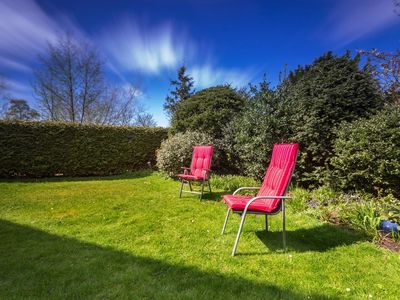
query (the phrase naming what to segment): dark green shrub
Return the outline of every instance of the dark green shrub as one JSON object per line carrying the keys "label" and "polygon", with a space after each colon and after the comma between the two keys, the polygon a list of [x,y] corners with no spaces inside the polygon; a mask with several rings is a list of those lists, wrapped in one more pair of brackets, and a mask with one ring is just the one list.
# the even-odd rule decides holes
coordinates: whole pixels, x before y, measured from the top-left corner
{"label": "dark green shrub", "polygon": [[290,129],[287,118],[285,101],[280,97],[280,93],[269,88],[268,84],[265,80],[257,86],[251,86],[249,94],[250,102],[248,100],[241,116],[234,119],[225,129],[225,131],[231,130],[224,137],[225,144],[230,145],[227,139],[231,139],[231,152],[233,156],[238,158],[239,168],[243,174],[262,180],[271,155],[274,142],[275,143],[288,141]]}
{"label": "dark green shrub", "polygon": [[206,134],[197,132],[189,132],[183,133],[178,133],[175,135],[170,137],[162,142],[160,148],[157,152],[157,166],[160,171],[170,176],[172,176],[178,173],[182,173],[182,167],[190,167],[193,150],[193,146],[198,145],[213,145],[214,147],[211,169],[215,170],[218,165],[218,146],[215,142],[212,137]]}
{"label": "dark green shrub", "polygon": [[242,94],[229,86],[216,86],[199,91],[192,96],[181,101],[178,106],[172,119],[172,131],[175,132],[198,131],[208,134],[212,137],[218,139],[222,138],[222,128],[242,111],[245,99]]}
{"label": "dark green shrub", "polygon": [[334,156],[332,159],[332,164],[335,169],[335,178],[337,179],[338,187],[347,190],[360,190],[375,193],[380,192],[384,194],[391,193],[396,197],[400,197],[400,106],[395,107],[389,107],[371,118],[359,120],[352,123],[344,124],[337,132],[337,138],[334,143]]}
{"label": "dark green shrub", "polygon": [[162,128],[146,128],[140,127],[118,126],[83,125],[68,123],[42,122],[14,122],[0,121],[0,177],[20,176],[39,177],[60,174],[67,176],[79,176],[116,174],[148,167],[148,163],[155,164],[155,151],[167,136],[167,130]]}
{"label": "dark green shrub", "polygon": [[325,180],[324,171],[330,167],[330,158],[332,154],[333,142],[336,136],[336,128],[344,121],[352,122],[356,119],[370,115],[382,107],[383,101],[376,82],[367,69],[362,69],[359,64],[360,60],[358,55],[351,59],[349,52],[342,56],[335,56],[329,52],[315,60],[311,65],[299,68],[293,72],[289,76],[281,85],[286,102],[290,104],[286,106],[288,116],[287,121],[290,128],[290,139],[299,142],[301,150],[296,169],[299,175],[297,179],[305,185],[318,185]]}

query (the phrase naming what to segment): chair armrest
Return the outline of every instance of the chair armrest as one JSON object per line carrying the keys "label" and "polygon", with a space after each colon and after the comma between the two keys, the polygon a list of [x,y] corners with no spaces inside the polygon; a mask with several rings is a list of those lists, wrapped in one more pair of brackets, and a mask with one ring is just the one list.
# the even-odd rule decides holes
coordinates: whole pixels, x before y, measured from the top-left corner
{"label": "chair armrest", "polygon": [[184,174],[189,174],[188,171],[190,171],[190,168],[188,167],[182,167],[180,168],[184,170]]}
{"label": "chair armrest", "polygon": [[244,190],[258,190],[261,188],[259,187],[241,187],[234,191],[233,195],[236,195],[239,191]]}
{"label": "chair armrest", "polygon": [[248,208],[251,204],[253,202],[260,199],[281,199],[283,202],[286,199],[290,199],[293,197],[287,196],[257,196],[253,198],[247,203],[243,212],[246,213]]}
{"label": "chair armrest", "polygon": [[202,169],[203,177],[206,178],[207,176],[208,180],[212,171],[209,169],[204,168]]}

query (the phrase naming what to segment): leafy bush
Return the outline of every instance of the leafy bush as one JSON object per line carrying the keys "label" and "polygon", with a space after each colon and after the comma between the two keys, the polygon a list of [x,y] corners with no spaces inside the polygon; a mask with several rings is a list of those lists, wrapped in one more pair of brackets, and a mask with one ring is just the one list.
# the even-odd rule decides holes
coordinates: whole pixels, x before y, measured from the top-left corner
{"label": "leafy bush", "polygon": [[378,194],[378,192],[385,194],[392,193],[395,197],[400,197],[400,106],[395,107],[389,107],[369,119],[364,119],[342,125],[337,133],[338,137],[334,143],[334,156],[332,159],[332,164],[335,169],[335,178],[337,179],[338,187],[345,190],[361,190]]}
{"label": "leafy bush", "polygon": [[176,132],[197,131],[209,134],[211,137],[219,139],[222,137],[222,128],[242,111],[245,99],[242,94],[229,86],[216,86],[199,91],[192,96],[181,101],[178,106],[172,119],[172,131]]}
{"label": "leafy bush", "polygon": [[300,212],[305,210],[310,207],[311,194],[308,190],[301,188],[296,188],[291,191],[292,200],[291,198],[288,202],[287,200],[288,206],[288,207],[292,208],[295,212]]}
{"label": "leafy bush", "polygon": [[257,181],[252,178],[243,176],[228,175],[224,175],[220,176],[217,175],[212,177],[211,182],[212,188],[221,190],[232,193],[233,192],[237,189],[241,187],[257,187],[261,185],[261,183]]}
{"label": "leafy bush", "polygon": [[344,121],[351,121],[374,113],[383,106],[383,102],[377,84],[367,69],[362,69],[359,65],[359,56],[351,58],[349,53],[342,56],[335,56],[329,52],[315,60],[311,65],[298,68],[280,83],[276,89],[271,89],[265,80],[258,86],[250,87],[249,98],[241,115],[234,120],[230,127],[229,137],[233,136],[233,152],[238,158],[245,175],[262,178],[269,160],[273,143],[296,142],[300,144],[300,153],[295,172],[295,181],[305,186],[318,186],[324,183],[329,179],[326,170],[330,168],[330,158],[332,154],[332,145],[336,134],[335,129]]}
{"label": "leafy bush", "polygon": [[320,220],[336,224],[348,225],[364,232],[369,236],[374,238],[378,237],[378,226],[382,220],[389,220],[397,222],[399,225],[400,219],[400,201],[390,194],[384,197],[374,197],[370,194],[347,194],[343,193],[339,194],[327,187],[321,187],[317,189],[310,191],[303,188],[295,188],[290,193],[293,198],[288,203],[288,207],[295,212],[306,213],[312,215]]}
{"label": "leafy bush", "polygon": [[155,163],[155,151],[167,136],[167,129],[120,126],[82,125],[70,123],[42,122],[20,122],[0,121],[0,177],[24,176],[35,177],[52,176],[59,174],[70,176],[105,175],[116,174],[148,167],[148,163]]}
{"label": "leafy bush", "polygon": [[289,130],[285,107],[286,103],[280,98],[279,92],[271,90],[268,83],[265,80],[257,86],[252,86],[249,93],[250,99],[247,103],[241,116],[234,119],[232,123],[228,125],[233,133],[224,135],[231,140],[234,155],[239,158],[240,169],[245,175],[260,179],[265,175],[265,171],[270,159],[272,148],[274,143],[287,141],[289,136]]}
{"label": "leafy bush", "polygon": [[390,194],[384,197],[380,197],[377,199],[377,203],[379,206],[379,212],[382,218],[382,220],[390,220],[395,222],[400,225],[400,200],[395,198],[392,194]]}
{"label": "leafy bush", "polygon": [[212,137],[206,134],[197,132],[188,132],[184,133],[178,133],[175,135],[170,137],[162,142],[160,148],[157,152],[157,165],[158,169],[169,176],[182,172],[182,166],[190,167],[193,150],[193,146],[198,145],[214,145],[214,150],[211,169],[216,170],[218,166],[218,146],[215,142]]}
{"label": "leafy bush", "polygon": [[341,217],[342,223],[350,224],[355,227],[364,231],[368,235],[373,237],[377,237],[378,233],[377,229],[379,225],[381,220],[381,216],[379,214],[379,210],[373,202],[369,201],[362,201],[364,202],[354,203],[342,211],[342,215]]}
{"label": "leafy bush", "polygon": [[358,55],[351,59],[349,52],[342,56],[335,56],[330,51],[314,61],[311,65],[299,68],[290,74],[288,78],[282,83],[281,87],[285,100],[290,105],[284,106],[288,114],[288,126],[290,126],[290,139],[300,143],[301,149],[296,169],[299,174],[297,180],[307,186],[312,185],[319,185],[325,181],[325,171],[330,165],[330,158],[332,154],[333,142],[336,136],[336,128],[344,121],[352,121],[359,118],[370,115],[382,107],[383,100],[379,92],[378,84],[373,78],[368,69],[362,69],[359,65],[360,59]]}
{"label": "leafy bush", "polygon": [[327,205],[336,202],[338,197],[337,193],[333,190],[332,189],[325,186],[321,186],[311,192],[311,199],[316,203],[319,205]]}

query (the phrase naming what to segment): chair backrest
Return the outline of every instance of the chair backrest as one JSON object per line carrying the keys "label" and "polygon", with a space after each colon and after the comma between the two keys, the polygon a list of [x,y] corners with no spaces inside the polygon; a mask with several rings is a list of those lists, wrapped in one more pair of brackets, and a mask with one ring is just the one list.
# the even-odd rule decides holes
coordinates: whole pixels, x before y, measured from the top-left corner
{"label": "chair backrest", "polygon": [[191,172],[191,175],[195,175],[197,177],[203,177],[203,170],[206,169],[210,169],[213,151],[213,146],[211,145],[209,146],[194,146],[193,150],[193,154],[190,168]]}
{"label": "chair backrest", "polygon": [[[298,149],[298,144],[275,144],[273,148],[271,160],[266,172],[262,185],[257,195],[258,196],[284,196],[290,183],[295,166]],[[271,199],[265,201],[270,210],[279,209],[281,199]]]}

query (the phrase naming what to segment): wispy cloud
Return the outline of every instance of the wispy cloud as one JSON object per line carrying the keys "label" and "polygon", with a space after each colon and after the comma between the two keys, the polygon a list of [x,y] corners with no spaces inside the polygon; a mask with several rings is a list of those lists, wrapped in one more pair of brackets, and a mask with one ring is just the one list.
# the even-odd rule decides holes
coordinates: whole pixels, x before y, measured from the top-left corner
{"label": "wispy cloud", "polygon": [[204,64],[195,66],[189,69],[189,74],[193,77],[196,87],[201,88],[209,87],[214,85],[223,84],[230,84],[235,87],[242,87],[247,85],[253,78],[254,72],[251,70],[227,69],[223,68],[215,67],[210,64]]}
{"label": "wispy cloud", "polygon": [[336,7],[333,11],[326,25],[322,31],[331,43],[335,43],[339,47],[344,46],[358,39],[380,31],[397,23],[400,21],[400,17],[394,13],[394,6],[392,0],[347,0],[343,1],[338,1]]}
{"label": "wispy cloud", "polygon": [[11,58],[3,57],[0,56],[0,66],[1,66],[8,69],[17,70],[15,71],[29,72],[32,70],[29,66],[23,63],[17,61]]}
{"label": "wispy cloud", "polygon": [[62,34],[67,30],[81,36],[81,31],[73,23],[70,19],[62,15],[51,17],[33,0],[1,0],[0,5],[0,65],[6,68],[13,69],[19,71],[26,71],[29,66],[29,62],[36,59],[37,54],[42,52],[46,48],[47,42],[54,42]]}
{"label": "wispy cloud", "polygon": [[157,74],[166,69],[174,69],[191,57],[193,48],[185,33],[176,29],[169,23],[164,23],[157,27],[153,27],[149,28],[127,20],[124,23],[104,31],[98,42],[115,64],[126,71],[138,71],[144,73]]}

